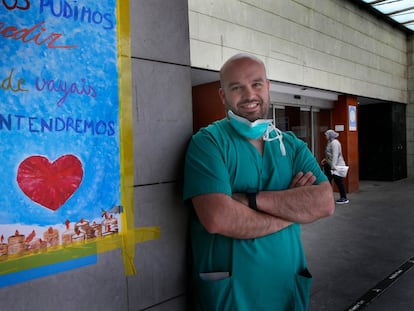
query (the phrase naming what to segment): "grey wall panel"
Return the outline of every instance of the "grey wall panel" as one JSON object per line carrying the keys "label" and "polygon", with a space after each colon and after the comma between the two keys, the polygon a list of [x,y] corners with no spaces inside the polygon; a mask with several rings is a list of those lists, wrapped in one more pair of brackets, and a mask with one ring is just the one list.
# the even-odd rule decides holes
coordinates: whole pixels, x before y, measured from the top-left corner
{"label": "grey wall panel", "polygon": [[[138,274],[128,278],[129,295],[131,310],[140,310],[184,296],[187,283],[187,218],[188,212],[182,204],[180,191],[175,183],[140,187],[136,187],[135,194],[136,199],[135,220],[136,227],[153,226],[160,226],[161,232],[160,238],[136,244],[135,263]],[[168,310],[184,310],[180,308]]]}
{"label": "grey wall panel", "polygon": [[134,145],[135,223],[135,227],[152,226],[160,226],[161,238],[136,244],[135,264],[137,269],[137,275],[128,277],[129,310],[172,310],[183,311],[186,303],[185,295],[187,283],[187,221],[188,211],[182,206],[180,180],[185,149],[192,132],[191,76],[190,72],[187,1],[179,0],[165,1],[161,0],[143,1],[131,1],[131,25],[132,47]]}
{"label": "grey wall panel", "polygon": [[148,184],[173,181],[177,179],[177,175],[181,173],[181,165],[187,142],[192,132],[192,117],[190,73],[190,67],[162,63],[144,60],[133,60],[133,90],[134,105],[133,109],[134,129],[134,154],[135,174],[134,179],[136,185]]}
{"label": "grey wall panel", "polygon": [[54,310],[65,311],[82,310],[99,311],[128,310],[126,279],[123,265],[122,254],[120,250],[98,254],[98,262],[95,264],[22,283],[0,289],[0,297],[1,305],[0,310],[19,311],[25,311],[29,310],[34,311]]}
{"label": "grey wall panel", "polygon": [[186,0],[134,0],[130,2],[131,19],[132,55],[136,57],[174,63],[189,65],[189,45],[188,22],[188,8]]}

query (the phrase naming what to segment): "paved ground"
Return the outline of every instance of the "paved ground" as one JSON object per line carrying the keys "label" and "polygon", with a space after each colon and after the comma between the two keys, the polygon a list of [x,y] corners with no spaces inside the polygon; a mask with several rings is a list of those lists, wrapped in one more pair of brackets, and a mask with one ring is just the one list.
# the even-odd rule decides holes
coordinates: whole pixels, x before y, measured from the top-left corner
{"label": "paved ground", "polygon": [[[396,311],[414,310],[414,269],[410,269],[414,262],[414,178],[391,182],[361,181],[359,192],[349,194],[350,203],[346,205],[336,205],[336,210],[333,216],[314,223],[302,226],[302,234],[309,267],[314,279],[311,295],[310,311],[364,310],[371,311],[391,310]],[[339,198],[337,192],[334,197]]]}

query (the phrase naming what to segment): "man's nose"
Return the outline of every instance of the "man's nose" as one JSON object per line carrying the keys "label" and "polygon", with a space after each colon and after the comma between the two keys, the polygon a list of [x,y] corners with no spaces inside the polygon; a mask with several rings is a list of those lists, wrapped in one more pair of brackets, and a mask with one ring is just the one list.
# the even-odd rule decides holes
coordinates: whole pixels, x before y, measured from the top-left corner
{"label": "man's nose", "polygon": [[243,94],[243,98],[246,100],[253,100],[251,99],[255,98],[255,93],[256,95],[254,88],[250,86],[246,86],[244,89]]}

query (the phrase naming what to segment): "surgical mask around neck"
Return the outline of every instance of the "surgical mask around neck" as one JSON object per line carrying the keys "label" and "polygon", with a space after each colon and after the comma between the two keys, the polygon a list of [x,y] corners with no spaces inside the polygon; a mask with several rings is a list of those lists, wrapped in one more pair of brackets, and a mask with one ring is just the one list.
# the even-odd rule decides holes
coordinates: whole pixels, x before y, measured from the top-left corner
{"label": "surgical mask around neck", "polygon": [[[253,122],[252,122],[245,118],[239,116],[235,114],[230,110],[228,112],[229,121],[232,127],[242,136],[246,138],[253,139],[257,139],[263,137],[263,141],[272,141],[278,139],[280,144],[280,149],[283,156],[285,156],[286,152],[285,147],[282,140],[283,139],[282,132],[274,126],[272,119],[259,119]],[[270,137],[271,132],[275,132],[275,137]]]}
{"label": "surgical mask around neck", "polygon": [[247,119],[242,117],[235,114],[229,109],[228,114],[230,123],[237,132],[244,137],[251,139],[258,139],[264,135],[269,125],[273,123],[271,119],[259,119],[253,122],[252,122]]}

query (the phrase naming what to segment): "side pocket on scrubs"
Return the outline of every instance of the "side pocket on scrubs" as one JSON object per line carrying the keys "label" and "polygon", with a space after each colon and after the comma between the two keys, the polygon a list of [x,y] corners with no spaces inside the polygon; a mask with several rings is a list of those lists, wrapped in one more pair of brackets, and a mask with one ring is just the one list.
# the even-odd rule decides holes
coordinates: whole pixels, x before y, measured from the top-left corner
{"label": "side pocket on scrubs", "polygon": [[312,276],[308,270],[309,269],[306,269],[296,276],[296,298],[295,311],[304,311],[308,310],[309,303],[310,297],[310,290],[312,282]]}
{"label": "side pocket on scrubs", "polygon": [[207,274],[203,273],[197,280],[199,304],[199,310],[213,311],[232,310],[232,292],[231,277],[222,278],[217,280],[208,280]]}

